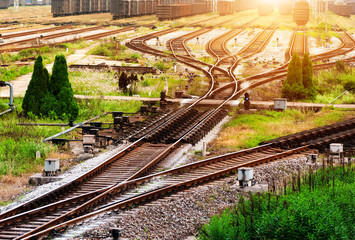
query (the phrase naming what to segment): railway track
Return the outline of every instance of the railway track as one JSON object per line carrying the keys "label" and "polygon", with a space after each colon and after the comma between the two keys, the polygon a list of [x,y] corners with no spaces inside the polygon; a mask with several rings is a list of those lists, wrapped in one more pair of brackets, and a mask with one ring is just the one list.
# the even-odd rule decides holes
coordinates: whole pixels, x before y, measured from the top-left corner
{"label": "railway track", "polygon": [[[52,44],[40,44],[28,46],[15,47],[11,48],[7,48],[6,46],[9,46],[21,43],[26,43],[29,41],[35,41],[39,38],[35,38],[29,39],[16,41],[16,42],[0,44],[0,50],[3,51],[9,52],[18,51],[25,49],[32,48],[40,48],[45,46],[49,46],[57,44],[76,41],[78,39],[72,39],[60,41],[56,42]],[[80,39],[85,40],[91,40],[98,39],[109,36],[124,32],[131,31],[135,29],[135,27],[127,27],[125,28],[113,30],[109,30],[105,32],[93,34],[81,37]],[[45,36],[41,39],[51,39],[64,36],[83,33],[85,32],[97,30],[103,28],[100,26],[96,26],[94,27],[86,28],[72,31],[55,34]]]}
{"label": "railway track", "polygon": [[40,34],[48,32],[52,32],[65,29],[72,28],[72,26],[70,25],[63,25],[65,26],[52,27],[48,28],[44,28],[27,31],[14,33],[4,34],[2,34],[2,38],[5,39],[9,39],[13,38],[20,37],[37,34]]}
{"label": "railway track", "polygon": [[305,28],[303,29],[295,29],[291,38],[291,41],[289,50],[287,51],[286,58],[287,64],[283,65],[282,67],[286,66],[291,59],[294,54],[296,53],[301,57],[303,57],[304,53],[309,51],[308,50],[307,43],[308,41]]}
{"label": "railway track", "polygon": [[[100,206],[95,207],[92,212],[74,219],[63,222],[42,231],[23,238],[24,239],[30,239],[30,237],[39,237],[47,235],[51,231],[67,227],[72,224],[101,213],[133,206],[158,198],[168,195],[173,192],[179,191],[197,185],[212,181],[235,173],[239,167],[253,166],[288,157],[294,154],[305,153],[312,151],[311,148],[322,145],[331,141],[336,141],[347,139],[354,142],[355,130],[354,131],[355,119],[352,119],[344,123],[326,126],[319,129],[307,131],[314,134],[307,134],[308,138],[305,142],[302,136],[306,136],[304,132],[284,137],[282,142],[276,140],[271,143],[267,143],[258,147],[207,159],[162,172],[155,173],[135,179],[126,181],[119,184],[112,188],[109,196],[95,199],[100,202]],[[284,144],[288,138],[290,143],[298,138],[300,144],[308,143],[307,145],[289,149],[292,144]],[[335,131],[336,128],[337,133],[326,137],[326,139],[317,137],[318,132],[326,133]],[[93,207],[91,204],[84,204],[79,211],[86,212]],[[286,149],[277,147],[281,143],[285,145]],[[75,218],[75,213],[71,211],[68,215]]]}
{"label": "railway track", "polygon": [[[216,39],[216,41],[212,41],[208,44],[211,49],[210,53],[211,52],[217,59],[216,65],[219,65],[225,62],[233,64],[228,68],[229,76],[234,80],[230,83],[228,83],[213,90],[209,95],[209,97],[214,98],[218,97],[224,99],[228,98],[231,92],[227,89],[238,89],[240,84],[236,80],[233,72],[237,66],[243,59],[248,58],[252,56],[261,51],[266,45],[274,33],[277,27],[277,24],[273,23],[259,33],[244,47],[236,54],[231,54],[226,48],[227,42],[235,36],[241,32],[233,34],[228,33],[226,36],[221,36]],[[218,93],[218,96],[215,95]],[[223,94],[222,92],[226,92]]]}
{"label": "railway track", "polygon": [[[259,74],[254,75],[246,78],[240,79],[240,83],[247,82],[251,82],[251,85],[244,89],[244,92],[253,88],[275,80],[279,80],[285,78],[287,74],[287,70],[288,62],[287,63],[275,69]],[[355,39],[348,33],[346,31],[339,33],[342,43],[339,48],[323,53],[312,56],[310,56],[312,62],[316,62],[322,60],[326,62],[331,58],[336,56],[345,54],[355,49]],[[318,64],[314,65],[314,70],[318,70],[327,68],[335,66],[335,62],[330,63]],[[214,90],[211,94],[215,94],[230,88],[234,87],[233,83],[229,83]],[[294,37],[292,37],[293,40],[290,41],[291,46],[287,52],[289,60],[293,48],[294,42]],[[353,57],[348,58],[343,60],[349,63],[354,61]],[[304,49],[307,49],[307,43]]]}
{"label": "railway track", "polygon": [[[5,238],[26,239],[48,235],[53,230],[62,228],[109,209],[125,207],[133,203],[138,203],[157,196],[203,182],[212,180],[235,171],[238,167],[251,165],[269,161],[301,151],[305,151],[308,147],[302,147],[290,150],[282,150],[273,148],[271,143],[257,148],[261,153],[257,153],[246,162],[241,162],[245,157],[233,160],[246,153],[252,154],[254,150],[240,152],[229,161],[219,157],[198,167],[190,165],[186,168],[182,168],[144,176],[150,172],[158,162],[165,157],[174,149],[184,142],[196,141],[197,136],[203,136],[203,131],[207,131],[204,125],[212,126],[211,122],[218,122],[222,112],[222,105],[217,108],[207,111],[199,115],[193,105],[179,111],[161,119],[161,123],[157,122],[135,137],[137,140],[103,164],[73,183],[67,184],[72,186],[85,181],[88,191],[76,193],[71,197],[57,201],[46,200],[48,204],[36,209],[35,202],[20,207],[15,211],[2,214],[0,224],[1,228],[0,236]],[[132,153],[126,150],[139,150],[138,146],[146,146],[148,153],[154,147],[163,148],[156,152],[157,156],[153,159],[149,159],[139,170],[122,177],[123,181],[119,179],[116,184],[112,184],[112,175],[104,169],[112,167],[119,157],[129,164],[132,160],[127,156]],[[159,56],[172,57],[172,55],[151,48],[145,44],[147,40],[170,32],[166,30],[135,39],[133,39],[129,44],[139,50]],[[126,194],[126,190],[135,187],[152,179],[164,175],[172,178],[147,188],[149,192],[130,193]],[[62,189],[46,197],[55,199],[66,190]],[[214,78],[210,71],[200,69],[210,76],[212,83]],[[101,176],[91,183],[86,180],[95,176]],[[144,141],[159,143],[155,146],[150,145]],[[200,170],[194,172],[189,172],[188,168]],[[238,93],[234,91],[229,100]],[[180,179],[174,175],[181,172]],[[177,132],[185,132],[177,136]],[[215,161],[216,165],[210,165]],[[74,201],[77,205],[71,205]],[[210,90],[202,99],[209,94]],[[17,224],[22,221],[23,225]],[[111,177],[106,179],[105,175]],[[53,209],[58,211],[52,213]],[[92,212],[93,208],[97,210]]]}

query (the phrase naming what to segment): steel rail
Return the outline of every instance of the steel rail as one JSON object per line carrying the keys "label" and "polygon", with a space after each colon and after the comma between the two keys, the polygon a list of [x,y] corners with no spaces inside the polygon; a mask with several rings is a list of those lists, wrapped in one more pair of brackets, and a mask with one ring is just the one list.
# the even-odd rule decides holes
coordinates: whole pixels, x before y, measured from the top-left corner
{"label": "steel rail", "polygon": [[[275,154],[270,156],[263,157],[255,160],[250,160],[246,162],[242,163],[211,173],[206,174],[198,177],[166,186],[161,187],[156,190],[152,190],[145,194],[140,194],[140,196],[131,198],[127,200],[122,200],[115,204],[111,204],[107,207],[67,221],[50,227],[49,228],[33,234],[32,235],[22,236],[21,240],[22,239],[30,239],[34,237],[41,237],[47,235],[49,232],[63,228],[73,224],[84,220],[95,215],[115,209],[124,207],[144,201],[148,199],[154,198],[154,196],[161,196],[165,194],[197,184],[213,180],[234,172],[240,167],[253,166],[267,162],[301,152],[307,150],[309,146],[304,146],[299,148],[290,150],[280,153]],[[139,184],[143,183],[159,175],[163,175],[163,173],[159,173],[157,174],[151,175],[130,181],[122,184],[116,187],[119,193],[118,188],[126,189],[130,186],[135,186]],[[174,169],[166,171],[164,174],[171,175],[178,172],[182,171],[181,167],[180,169]]]}
{"label": "steel rail", "polygon": [[[110,30],[106,32],[100,33],[82,37],[79,39],[86,40],[90,40],[97,39],[108,36],[123,32],[130,31],[135,29],[135,27],[125,27],[127,28],[123,28],[115,30]],[[1,51],[8,52],[18,51],[31,48],[40,48],[46,46],[52,46],[63,43],[72,42],[79,40],[77,39],[69,39],[71,40],[66,40],[60,41],[50,44],[42,44],[35,46],[31,46],[12,48],[6,48],[0,49]],[[1,44],[0,46],[1,48]]]}
{"label": "steel rail", "polygon": [[8,39],[18,37],[30,35],[37,34],[37,33],[39,34],[47,32],[51,32],[60,30],[74,27],[71,25],[65,25],[63,26],[46,28],[42,29],[38,29],[25,32],[12,33],[6,34],[2,34],[2,38],[4,39]]}
{"label": "steel rail", "polygon": [[[270,77],[273,81],[274,80],[278,79],[286,75],[285,72],[287,72],[287,68],[286,71],[284,68],[288,66],[290,59],[288,62],[277,68],[258,74],[248,77],[239,80],[244,82],[247,81],[256,80],[260,78],[266,77]],[[312,62],[314,62],[319,59],[328,54],[335,54],[333,53],[340,50],[346,45],[346,41],[339,34],[339,37],[342,43],[341,46],[333,50],[329,51],[325,53],[321,53],[313,56],[310,56]],[[215,89],[215,93],[231,87],[232,87],[233,83],[230,83],[223,86],[218,89]],[[320,68],[322,68],[322,66],[326,66],[329,64],[327,63],[323,63],[325,64],[315,65],[315,69]],[[261,81],[265,83],[269,81],[266,80],[266,81],[262,79]],[[351,40],[355,43],[354,39]],[[351,60],[351,57],[347,59]],[[279,74],[280,75],[275,75],[275,74]],[[345,33],[349,35],[347,32]]]}

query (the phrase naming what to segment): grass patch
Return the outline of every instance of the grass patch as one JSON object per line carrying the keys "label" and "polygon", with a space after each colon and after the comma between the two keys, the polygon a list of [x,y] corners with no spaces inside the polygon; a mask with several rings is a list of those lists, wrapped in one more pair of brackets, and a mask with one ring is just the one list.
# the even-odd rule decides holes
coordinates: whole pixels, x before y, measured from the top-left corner
{"label": "grass patch", "polygon": [[[0,69],[2,77],[1,77],[3,81],[9,81],[13,80],[22,75],[28,74],[33,71],[33,65],[25,66],[19,66],[15,65],[16,61],[26,60],[27,58],[38,57],[38,48],[30,48],[28,49],[24,49],[17,53],[1,53],[1,59],[2,63],[10,65],[8,67]],[[62,54],[66,56],[74,53],[76,49],[81,49],[90,45],[91,44],[86,41],[79,40],[73,43],[65,43],[59,44],[49,47],[50,46],[45,46],[41,48],[41,55],[43,59],[44,64],[49,64],[53,62],[57,54]]]}
{"label": "grass patch", "polygon": [[344,94],[331,104],[355,104],[355,90],[353,89],[355,85],[355,71],[350,69],[344,72],[339,72],[335,70],[327,71],[322,71],[318,72],[314,75],[315,79],[315,82],[317,86],[318,94],[314,102],[321,103],[329,103],[332,101],[346,90],[350,90],[348,94]]}
{"label": "grass patch", "polygon": [[[4,175],[10,175],[19,176],[23,174],[33,173],[33,171],[37,169],[38,166],[43,167],[44,159],[52,152],[57,151],[57,148],[47,143],[42,143],[42,140],[47,137],[51,136],[61,131],[61,127],[23,126],[19,126],[15,123],[39,122],[44,123],[66,123],[60,120],[46,119],[42,119],[35,117],[32,119],[21,117],[22,108],[21,110],[22,99],[15,98],[15,105],[18,106],[14,112],[3,115],[0,120],[0,127],[2,130],[0,134],[0,177]],[[140,101],[107,101],[100,99],[95,100],[86,100],[78,101],[79,108],[80,108],[77,122],[81,122],[107,111],[137,112],[142,104]],[[8,103],[8,99],[0,99],[0,112],[8,108],[4,103]],[[41,159],[35,159],[35,155],[36,151],[41,151]],[[107,120],[112,121],[112,116],[108,115],[105,119],[100,119],[101,122]]]}
{"label": "grass patch", "polygon": [[248,239],[352,239],[354,235],[354,229],[353,224],[355,212],[355,202],[352,200],[355,193],[355,170],[354,165],[343,169],[342,167],[322,169],[311,175],[308,178],[300,179],[300,191],[295,191],[289,186],[287,190],[287,195],[276,196],[269,193],[258,195],[250,194],[249,200],[241,196],[238,203],[234,208],[225,210],[221,216],[214,216],[208,225],[203,226],[200,231],[199,240]]}
{"label": "grass patch", "polygon": [[[82,70],[84,71],[70,71],[69,74],[74,94],[79,95],[99,96],[103,95],[114,96],[129,96],[129,93],[124,93],[118,89],[118,76],[114,72],[98,71]],[[150,74],[143,75],[138,75],[138,79],[141,79],[136,84],[134,94],[143,97],[160,97],[160,92],[164,89],[165,81],[164,76],[158,76]],[[171,80],[169,75],[168,82],[172,81]]]}
{"label": "grass patch", "polygon": [[266,110],[259,113],[251,115],[247,114],[241,114],[235,115],[231,121],[226,124],[213,144],[217,148],[221,149],[223,148],[236,150],[237,149],[251,148],[257,146],[260,142],[305,130],[345,120],[355,116],[355,111],[347,110],[333,110],[329,108],[316,113],[312,112],[304,112],[296,110],[292,110],[288,109],[282,112]]}

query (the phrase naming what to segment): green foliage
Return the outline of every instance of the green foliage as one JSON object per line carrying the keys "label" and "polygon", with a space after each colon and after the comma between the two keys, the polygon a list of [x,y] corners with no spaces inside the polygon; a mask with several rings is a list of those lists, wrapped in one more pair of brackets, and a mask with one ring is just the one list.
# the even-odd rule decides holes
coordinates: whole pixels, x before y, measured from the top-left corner
{"label": "green foliage", "polygon": [[282,97],[292,100],[302,99],[304,96],[303,84],[302,75],[302,64],[300,58],[297,53],[293,55],[288,67],[287,76],[287,77],[282,88]]}
{"label": "green foliage", "polygon": [[154,65],[155,67],[159,69],[159,70],[164,72],[164,71],[168,70],[171,66],[172,65],[163,61],[158,61],[160,62],[156,62]]}
{"label": "green foliage", "polygon": [[318,94],[314,102],[328,103],[334,100],[338,96],[346,90],[350,91],[348,95],[343,95],[332,104],[342,104],[340,103],[354,104],[355,102],[354,88],[355,80],[355,71],[338,72],[336,69],[331,71],[322,71],[318,72],[315,76],[315,82],[317,82],[317,86]]}
{"label": "green foliage", "polygon": [[303,84],[305,92],[305,94],[307,98],[312,100],[315,99],[315,98],[317,94],[316,88],[314,84],[313,77],[313,65],[310,58],[308,53],[306,52],[304,55],[302,62],[302,70]]}
{"label": "green foliage", "polygon": [[69,80],[67,63],[64,55],[57,55],[53,66],[53,70],[51,78],[49,85],[50,92],[44,95],[44,103],[41,108],[41,112],[44,116],[55,115],[58,117],[63,118],[75,119],[78,115],[79,109],[77,104],[74,98],[74,94]]}
{"label": "green foliage", "polygon": [[34,66],[34,70],[23,101],[22,107],[25,112],[31,112],[36,115],[39,115],[41,106],[42,105],[44,96],[46,96],[48,92],[48,80],[49,82],[48,75],[48,71],[44,69],[43,64],[42,58],[43,57],[39,56],[36,61]]}
{"label": "green foliage", "polygon": [[337,62],[336,60],[336,70],[340,72],[346,72],[346,70],[344,62],[338,60]]}
{"label": "green foliage", "polygon": [[355,219],[355,201],[353,201],[355,190],[355,170],[354,165],[344,168],[342,167],[322,169],[315,174],[313,173],[307,177],[298,179],[301,183],[300,192],[290,187],[287,188],[287,195],[277,196],[269,193],[261,195],[254,195],[250,194],[249,200],[245,200],[241,195],[237,206],[232,209],[227,210],[220,216],[213,217],[208,225],[203,226],[200,232],[199,239],[203,240],[246,239],[352,239],[354,235],[354,228],[353,223]]}
{"label": "green foliage", "polygon": [[350,78],[345,80],[344,79],[343,86],[344,84],[344,89],[345,89],[354,94],[355,94],[355,78]]}
{"label": "green foliage", "polygon": [[[111,58],[112,59],[116,58],[116,43],[114,40],[110,40],[112,41],[102,43],[91,50],[90,49],[89,54],[95,55],[106,56]],[[129,56],[122,55],[122,51],[126,50],[127,48],[126,46],[121,44],[121,45],[118,46],[118,59],[127,57]],[[131,54],[131,58],[133,56],[134,59],[136,59],[140,58],[141,55],[137,53],[135,54]]]}

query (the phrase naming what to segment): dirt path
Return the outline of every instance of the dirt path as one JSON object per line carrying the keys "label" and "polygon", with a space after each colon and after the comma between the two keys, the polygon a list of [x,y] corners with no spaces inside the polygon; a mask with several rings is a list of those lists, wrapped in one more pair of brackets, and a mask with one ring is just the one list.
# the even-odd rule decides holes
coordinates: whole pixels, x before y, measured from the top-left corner
{"label": "dirt path", "polygon": [[[9,82],[13,85],[14,93],[14,97],[24,97],[26,91],[32,75],[32,72],[25,75],[23,75],[14,80]],[[67,57],[67,63],[70,64],[76,63],[83,60],[87,58],[87,53],[93,48],[100,44],[101,43],[95,43],[85,48],[77,50],[72,54],[68,56]],[[4,88],[0,88],[0,98],[9,97],[9,88],[7,87],[2,87]],[[53,63],[46,65],[47,70],[51,73],[53,67]]]}

